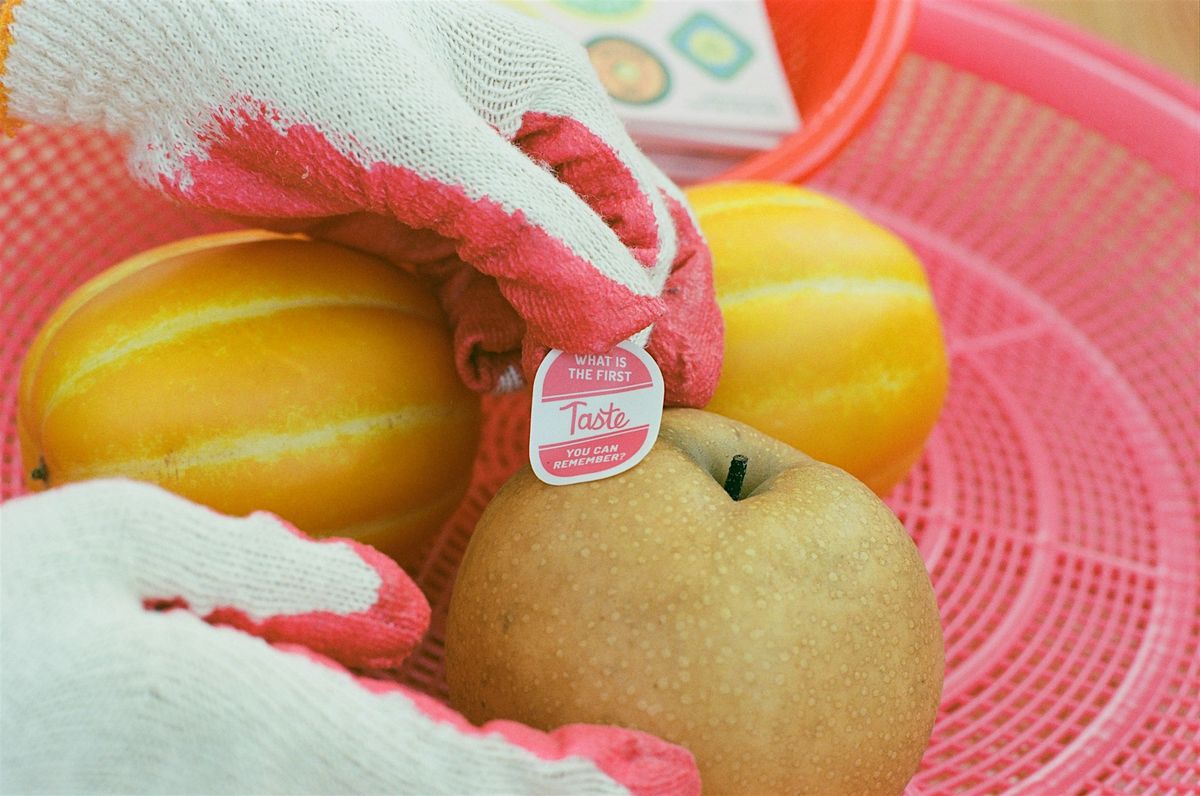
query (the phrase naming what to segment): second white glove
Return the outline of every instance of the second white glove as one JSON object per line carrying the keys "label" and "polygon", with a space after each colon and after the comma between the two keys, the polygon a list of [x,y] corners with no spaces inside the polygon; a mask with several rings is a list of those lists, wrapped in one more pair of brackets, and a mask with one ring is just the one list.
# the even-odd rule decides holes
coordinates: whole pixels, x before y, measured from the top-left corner
{"label": "second white glove", "polygon": [[617,728],[575,725],[547,734],[505,721],[475,728],[440,703],[392,683],[355,677],[345,667],[393,668],[422,637],[429,609],[418,589],[394,563],[369,548],[346,540],[312,541],[268,514],[239,519],[222,516],[154,487],[129,481],[94,481],[10,501],[2,506],[0,656],[0,792],[211,793],[611,794],[699,794],[699,778],[688,752],[644,734]]}

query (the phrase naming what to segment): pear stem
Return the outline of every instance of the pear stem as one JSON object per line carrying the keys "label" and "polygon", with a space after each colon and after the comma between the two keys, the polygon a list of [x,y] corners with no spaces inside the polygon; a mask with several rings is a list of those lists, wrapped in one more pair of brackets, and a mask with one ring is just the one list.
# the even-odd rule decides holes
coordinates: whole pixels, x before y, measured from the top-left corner
{"label": "pear stem", "polygon": [[731,460],[727,476],[723,486],[728,495],[735,501],[741,499],[741,492],[748,465],[748,459],[745,455],[737,454]]}

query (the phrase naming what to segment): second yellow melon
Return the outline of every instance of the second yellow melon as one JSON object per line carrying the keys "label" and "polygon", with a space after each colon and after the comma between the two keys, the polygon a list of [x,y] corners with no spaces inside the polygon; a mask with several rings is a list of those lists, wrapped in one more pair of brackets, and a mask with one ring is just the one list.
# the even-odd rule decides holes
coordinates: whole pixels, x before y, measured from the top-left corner
{"label": "second yellow melon", "polygon": [[698,185],[687,194],[714,256],[716,293],[726,325],[724,366],[716,392],[707,409],[753,426],[815,458],[846,470],[884,496],[906,475],[919,456],[943,404],[948,382],[948,362],[941,323],[922,263],[899,237],[837,200],[798,186],[753,182]]}

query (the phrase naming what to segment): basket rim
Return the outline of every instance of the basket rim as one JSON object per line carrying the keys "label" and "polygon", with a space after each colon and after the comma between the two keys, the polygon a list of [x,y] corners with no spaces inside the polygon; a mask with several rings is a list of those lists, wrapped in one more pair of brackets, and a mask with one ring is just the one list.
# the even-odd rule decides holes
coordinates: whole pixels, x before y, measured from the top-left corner
{"label": "basket rim", "polygon": [[1164,69],[1096,36],[1034,10],[999,0],[923,0],[910,42],[912,52],[969,71],[1048,106],[1116,142],[1164,172],[1192,194],[1200,194],[1200,89]]}
{"label": "basket rim", "polygon": [[[1112,44],[1040,12],[998,0],[881,0],[881,5],[903,8],[916,5],[911,32],[904,39],[906,53],[933,59],[998,84],[1048,106],[1111,139],[1166,174],[1192,195],[1200,195],[1200,87]],[[786,139],[779,147],[751,158],[719,176],[720,180],[755,179],[802,182],[833,158],[866,119],[861,117],[836,148],[818,153],[806,151],[812,145],[798,136]],[[862,112],[872,116],[880,103],[874,103]]]}
{"label": "basket rim", "polygon": [[[1134,53],[1089,32],[1029,7],[999,0],[920,0],[921,14],[910,41],[914,49],[928,55],[939,46],[945,46],[949,27],[966,21],[973,26],[1022,40],[1037,38],[1039,47],[1054,47],[1064,59],[1092,57],[1102,62],[1091,64],[1101,76],[1119,79],[1131,77],[1147,85],[1143,87],[1185,106],[1175,110],[1188,115],[1200,115],[1200,87]],[[1008,64],[993,59],[997,46],[979,54],[981,77],[1001,78],[1009,71]],[[1110,73],[1114,69],[1127,73],[1119,77]]]}
{"label": "basket rim", "polygon": [[879,0],[875,4],[866,37],[856,58],[837,91],[799,131],[788,136],[775,148],[753,156],[716,178],[721,180],[754,179],[771,179],[799,182],[833,159],[865,125],[882,103],[908,50],[910,37],[918,16],[919,0]]}

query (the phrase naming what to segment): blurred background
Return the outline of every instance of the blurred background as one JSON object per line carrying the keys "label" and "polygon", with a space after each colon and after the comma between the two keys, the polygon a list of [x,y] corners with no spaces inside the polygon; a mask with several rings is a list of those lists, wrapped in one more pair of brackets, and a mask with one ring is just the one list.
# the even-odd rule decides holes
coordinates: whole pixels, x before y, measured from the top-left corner
{"label": "blurred background", "polygon": [[1019,5],[1036,10],[1095,35],[1171,72],[1195,84],[1200,84],[1200,0],[1015,0]]}

